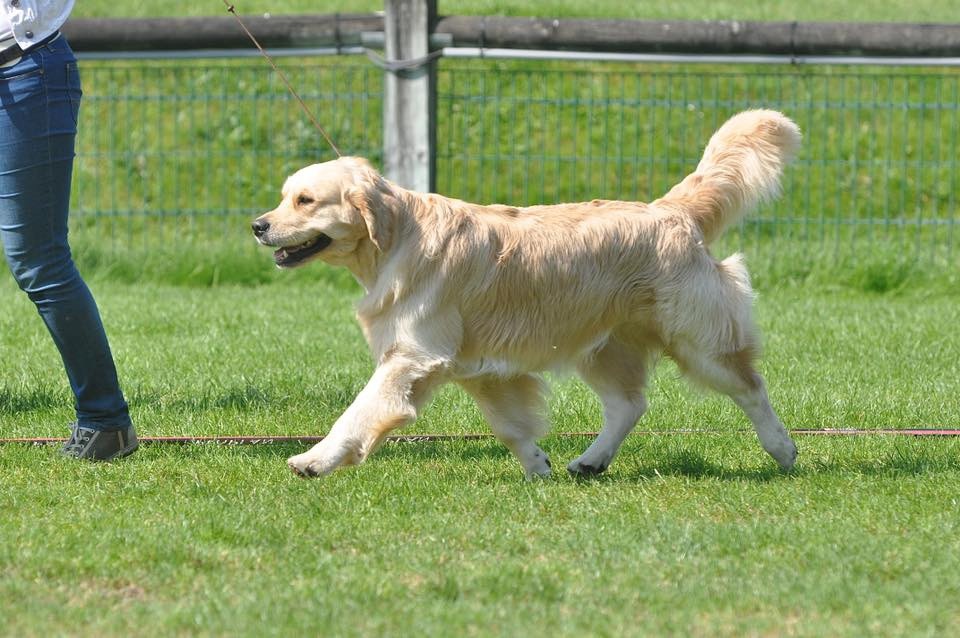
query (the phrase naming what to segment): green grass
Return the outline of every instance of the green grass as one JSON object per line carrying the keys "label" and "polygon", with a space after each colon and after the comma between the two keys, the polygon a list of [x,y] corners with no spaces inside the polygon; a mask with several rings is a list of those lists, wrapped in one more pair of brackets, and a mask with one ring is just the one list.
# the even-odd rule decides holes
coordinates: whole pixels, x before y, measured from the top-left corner
{"label": "green grass", "polygon": [[[606,477],[575,483],[560,469],[589,443],[574,433],[599,427],[598,402],[576,380],[554,377],[550,407],[555,429],[542,443],[559,471],[549,480],[526,484],[516,461],[494,440],[387,444],[365,464],[319,481],[298,481],[283,464],[303,446],[145,446],[135,457],[108,466],[68,462],[52,447],[0,446],[0,636],[521,635],[948,636],[960,621],[959,440],[799,437],[799,466],[788,476],[777,472],[730,401],[689,387],[665,361],[650,388],[651,409],[627,443]],[[717,253],[745,250],[759,294],[757,313],[767,351],[761,367],[778,411],[789,428],[960,427],[960,352],[957,254],[950,225],[902,233],[898,219],[954,219],[955,76],[824,69],[732,74],[713,85],[714,68],[456,63],[441,67],[441,191],[485,202],[657,194],[693,166],[717,114],[736,105],[772,102],[796,116],[806,130],[805,173],[791,173],[780,212],[811,217],[798,225],[752,223],[725,238]],[[288,171],[328,154],[264,64],[249,61],[177,64],[84,63],[85,94],[78,150],[73,248],[101,306],[135,421],[142,435],[322,435],[360,389],[372,367],[351,311],[359,291],[348,275],[322,266],[278,273],[248,236],[252,213],[272,205]],[[4,436],[63,436],[73,415],[60,361],[32,306],[8,278],[0,278],[0,432]],[[954,14],[944,2],[673,3],[481,2],[440,2],[440,13],[610,17],[950,21]],[[349,62],[322,60],[289,69],[344,148],[378,158],[380,74]],[[408,433],[486,432],[478,410],[461,392],[444,389]],[[74,16],[221,15],[221,1],[120,3],[86,0],[75,8]],[[382,3],[238,2],[244,14],[377,10]],[[823,208],[846,219],[878,214],[894,221],[867,231],[816,223]]]}
{"label": "green grass", "polygon": [[[639,428],[662,434],[632,436],[607,476],[594,482],[574,482],[561,470],[547,481],[527,485],[512,457],[495,440],[387,444],[364,465],[318,481],[299,481],[286,470],[283,460],[302,446],[146,446],[130,460],[97,466],[61,460],[53,447],[0,446],[0,615],[5,635],[411,635],[944,635],[960,621],[958,600],[960,440],[802,437],[797,471],[783,476],[759,448],[744,418],[727,400],[689,388],[666,362],[650,388],[651,409]],[[272,273],[266,284],[176,285],[148,281],[126,283],[99,269],[91,273],[136,422],[143,434],[322,434],[360,388],[371,369],[351,308],[356,286],[322,265],[292,273]],[[932,280],[879,293],[857,277],[832,283],[815,279],[762,287],[757,309],[768,352],[762,364],[774,402],[789,428],[960,426],[960,342],[953,336],[958,304],[955,287]],[[69,395],[53,348],[28,300],[4,280],[5,313],[0,318],[0,430],[7,436],[61,436],[70,417]],[[589,442],[561,433],[595,429],[600,417],[595,399],[577,381],[555,378],[551,407],[555,430],[543,443],[559,469]],[[480,414],[459,391],[443,390],[409,432],[485,432]],[[668,433],[684,427],[707,430],[694,436]]]}
{"label": "green grass", "polygon": [[[493,442],[388,445],[369,464],[318,483],[294,479],[281,466],[292,446],[256,448],[147,448],[131,460],[102,468],[60,461],[50,449],[10,448],[0,451],[4,480],[0,591],[7,635],[145,635],[250,636],[327,635],[532,636],[702,635],[887,636],[949,635],[960,619],[956,574],[960,568],[960,519],[954,487],[960,475],[957,441],[800,439],[804,459],[795,474],[780,477],[751,448],[751,439],[730,434],[722,436],[632,438],[608,478],[580,484],[563,477],[525,485],[504,452]],[[545,446],[557,459],[577,454],[586,441],[553,438]]]}

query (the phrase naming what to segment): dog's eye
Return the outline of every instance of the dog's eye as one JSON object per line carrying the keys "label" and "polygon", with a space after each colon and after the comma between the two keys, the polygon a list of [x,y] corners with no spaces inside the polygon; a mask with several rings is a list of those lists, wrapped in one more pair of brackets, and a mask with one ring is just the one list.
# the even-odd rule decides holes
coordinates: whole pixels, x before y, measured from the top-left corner
{"label": "dog's eye", "polygon": [[314,199],[307,195],[300,195],[297,199],[297,205],[301,206],[305,206],[314,203]]}

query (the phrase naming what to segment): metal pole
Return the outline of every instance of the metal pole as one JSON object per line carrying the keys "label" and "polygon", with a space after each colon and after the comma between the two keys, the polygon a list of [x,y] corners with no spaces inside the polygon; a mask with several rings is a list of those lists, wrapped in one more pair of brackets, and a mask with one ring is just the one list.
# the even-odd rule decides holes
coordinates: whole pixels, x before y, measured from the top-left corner
{"label": "metal pole", "polygon": [[435,141],[436,81],[435,62],[428,58],[430,33],[436,21],[436,0],[385,0],[385,53],[387,65],[424,59],[423,64],[385,70],[384,115],[384,173],[388,178],[409,189],[424,192],[432,192],[435,188]]}

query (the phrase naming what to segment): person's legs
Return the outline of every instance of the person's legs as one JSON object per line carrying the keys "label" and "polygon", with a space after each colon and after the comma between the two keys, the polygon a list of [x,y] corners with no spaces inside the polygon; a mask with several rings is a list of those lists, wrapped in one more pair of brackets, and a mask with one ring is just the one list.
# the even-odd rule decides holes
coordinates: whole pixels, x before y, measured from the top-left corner
{"label": "person's legs", "polygon": [[127,404],[120,389],[113,359],[94,298],[74,266],[67,239],[67,222],[78,109],[81,92],[76,62],[64,38],[26,54],[19,64],[0,70],[0,231],[6,259],[19,285],[35,304],[61,354],[76,403],[78,429],[101,431],[123,430],[131,426]]}

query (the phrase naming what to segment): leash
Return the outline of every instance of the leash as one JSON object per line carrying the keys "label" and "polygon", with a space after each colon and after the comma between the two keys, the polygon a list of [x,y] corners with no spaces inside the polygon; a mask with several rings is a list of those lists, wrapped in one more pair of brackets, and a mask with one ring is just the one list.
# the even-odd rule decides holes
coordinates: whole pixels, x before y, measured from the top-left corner
{"label": "leash", "polygon": [[236,12],[234,5],[228,2],[228,0],[223,0],[226,10],[234,16],[241,28],[268,62],[273,69],[280,77],[290,92],[296,99],[310,120],[333,150],[338,157],[342,157],[341,152],[326,131],[320,124],[314,116],[303,100],[293,87],[285,75],[263,48],[255,37],[249,30]]}
{"label": "leash", "polygon": [[[313,444],[323,441],[324,436],[272,435],[254,436],[150,436],[138,437],[139,442],[147,444],[203,444],[226,445]],[[788,431],[790,435],[840,437],[870,437],[891,436],[909,438],[960,438],[960,429],[949,428],[867,429],[822,429],[793,429]],[[491,433],[466,433],[462,434],[431,434],[393,435],[385,438],[392,443],[414,443],[488,440],[496,438]],[[632,431],[631,436],[725,435],[729,433],[706,429],[678,429],[660,431],[642,430]],[[50,445],[63,443],[64,438],[48,437],[28,438],[0,438],[0,444]],[[548,435],[563,438],[597,437],[598,432],[560,432]],[[738,434],[750,435],[753,430],[744,430]]]}

